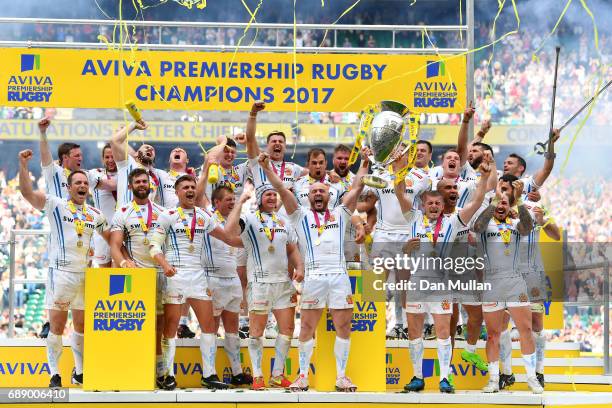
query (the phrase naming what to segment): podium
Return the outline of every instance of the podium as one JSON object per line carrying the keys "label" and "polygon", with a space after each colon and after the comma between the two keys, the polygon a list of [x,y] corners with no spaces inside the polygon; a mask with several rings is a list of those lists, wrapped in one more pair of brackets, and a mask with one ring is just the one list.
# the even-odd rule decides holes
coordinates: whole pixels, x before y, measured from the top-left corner
{"label": "podium", "polygon": [[[362,270],[348,270],[351,282],[354,304],[351,334],[351,342],[346,374],[358,388],[358,391],[381,392],[386,392],[386,315],[385,302],[367,301],[362,300],[363,288],[363,281]],[[316,330],[313,358],[314,365],[313,386],[317,391],[335,391],[336,369],[334,351],[335,331],[329,310],[325,310]]]}
{"label": "podium", "polygon": [[155,390],[155,335],[156,313],[156,270],[140,268],[127,269],[121,268],[88,268],[86,272],[85,287],[85,331],[84,354],[84,390],[140,390]]}

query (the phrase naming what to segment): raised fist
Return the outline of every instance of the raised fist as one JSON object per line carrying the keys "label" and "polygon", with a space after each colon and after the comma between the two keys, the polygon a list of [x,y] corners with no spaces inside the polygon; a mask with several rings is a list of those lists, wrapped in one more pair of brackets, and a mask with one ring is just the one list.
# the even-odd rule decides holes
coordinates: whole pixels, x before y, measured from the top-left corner
{"label": "raised fist", "polygon": [[39,129],[40,133],[44,134],[50,125],[51,123],[50,119],[47,117],[45,117],[39,121],[38,124]]}
{"label": "raised fist", "polygon": [[251,113],[255,114],[265,109],[265,103],[262,101],[257,101],[252,105],[251,109]]}
{"label": "raised fist", "polygon": [[33,154],[32,150],[28,149],[25,150],[21,151],[20,151],[18,156],[19,156],[20,163],[26,164],[32,159],[33,155]]}

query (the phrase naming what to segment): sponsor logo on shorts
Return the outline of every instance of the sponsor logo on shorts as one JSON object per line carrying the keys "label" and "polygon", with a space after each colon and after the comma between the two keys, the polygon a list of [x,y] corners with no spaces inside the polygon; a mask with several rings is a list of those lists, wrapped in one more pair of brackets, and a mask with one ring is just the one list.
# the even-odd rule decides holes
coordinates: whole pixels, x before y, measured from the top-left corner
{"label": "sponsor logo on shorts", "polygon": [[519,296],[519,301],[523,303],[528,301],[528,297],[527,294],[523,293],[522,292]]}
{"label": "sponsor logo on shorts", "polygon": [[488,308],[492,308],[497,306],[498,304],[498,302],[491,302],[489,303],[483,303],[483,305],[481,306]]}
{"label": "sponsor logo on shorts", "polygon": [[268,300],[262,300],[258,301],[254,301],[253,304],[254,305],[266,306],[270,303],[269,302]]}
{"label": "sponsor logo on shorts", "polygon": [[210,297],[212,297],[213,293],[211,289],[209,288],[207,288],[206,291],[206,295]]}
{"label": "sponsor logo on shorts", "polygon": [[319,299],[311,299],[309,300],[302,300],[302,304],[304,304],[315,305],[319,303]]}
{"label": "sponsor logo on shorts", "polygon": [[353,303],[353,300],[352,295],[347,295],[346,298],[346,303],[350,305],[354,304]]}
{"label": "sponsor logo on shorts", "polygon": [[407,303],[406,306],[406,308],[416,309],[420,309],[421,308],[421,304],[419,303]]}
{"label": "sponsor logo on shorts", "polygon": [[441,306],[443,310],[449,310],[450,308],[450,302],[446,299],[441,302]]}

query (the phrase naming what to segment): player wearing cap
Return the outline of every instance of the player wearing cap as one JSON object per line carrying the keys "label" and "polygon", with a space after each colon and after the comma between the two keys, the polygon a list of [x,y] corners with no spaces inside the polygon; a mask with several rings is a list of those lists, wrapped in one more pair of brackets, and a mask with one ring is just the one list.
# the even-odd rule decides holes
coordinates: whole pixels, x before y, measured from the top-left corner
{"label": "player wearing cap", "polygon": [[[446,271],[440,266],[423,266],[412,273],[411,281],[415,283],[419,289],[409,294],[407,302],[409,348],[414,370],[414,376],[410,383],[405,386],[405,391],[422,391],[425,385],[422,374],[423,346],[422,330],[426,313],[432,313],[436,330],[438,346],[438,359],[440,363],[440,391],[446,393],[454,393],[454,388],[448,380],[452,350],[450,331],[452,309],[452,294],[447,283],[454,280],[454,271]],[[413,208],[409,195],[405,193],[404,180],[400,181],[396,187],[396,194],[400,209],[410,226],[412,237],[405,246],[407,253],[413,253],[412,258],[420,256],[429,261],[436,259],[445,260],[449,256],[458,233],[467,230],[469,223],[481,205],[485,195],[491,168],[489,163],[482,163],[481,170],[484,176],[479,182],[472,199],[461,209],[449,216],[444,215],[444,197],[437,191],[427,191],[422,195],[423,211]],[[428,282],[427,287],[433,282],[446,288],[442,290],[423,289],[423,282]],[[394,167],[401,168],[407,164],[405,155],[394,163]]]}
{"label": "player wearing cap", "polygon": [[[176,347],[175,338],[180,316],[181,305],[187,301],[194,311],[203,333],[215,333],[215,323],[213,318],[212,293],[205,275],[204,269],[201,265],[202,253],[205,249],[205,241],[209,235],[231,245],[240,246],[241,243],[231,239],[224,229],[218,226],[207,211],[195,206],[196,181],[192,176],[184,175],[177,179],[175,187],[180,205],[174,209],[168,209],[162,213],[150,241],[150,254],[161,267],[167,279],[163,294],[164,312],[164,328],[161,342],[163,363],[165,368],[162,389],[174,389],[176,385],[173,367]],[[209,336],[201,336],[200,343],[203,366],[211,365]],[[218,388],[227,388],[227,384],[220,382],[205,381],[203,376],[201,382],[203,386]]]}
{"label": "player wearing cap", "polygon": [[308,373],[314,342],[313,335],[325,307],[329,308],[336,331],[336,340],[334,350],[337,374],[336,389],[340,391],[355,391],[356,387],[345,374],[350,346],[350,334],[353,304],[351,286],[347,271],[343,248],[343,244],[352,213],[355,209],[357,200],[363,189],[362,175],[367,174],[368,166],[367,156],[363,154],[362,164],[351,189],[345,196],[342,204],[332,210],[328,209],[329,195],[329,186],[319,182],[310,185],[309,207],[300,206],[297,200],[271,168],[267,154],[261,154],[259,160],[260,167],[281,196],[290,221],[298,236],[298,242],[305,264],[305,276],[301,299],[301,325],[299,338],[300,374],[289,388],[294,391],[307,390],[309,386],[308,381]]}
{"label": "player wearing cap", "polygon": [[[215,333],[205,333],[201,335],[206,337],[205,346],[211,349],[208,355],[212,364],[204,366],[203,383],[215,383],[219,381],[214,364],[216,353],[216,334],[222,319],[225,334],[224,348],[230,362],[232,373],[230,385],[237,387],[253,384],[253,378],[248,374],[243,373],[240,358],[240,340],[238,334],[238,328],[239,314],[243,297],[242,285],[237,272],[237,251],[242,249],[229,246],[222,241],[210,236],[204,240],[204,251],[202,251],[202,263],[209,286],[212,291],[213,315],[215,322]],[[226,221],[235,206],[236,197],[230,186],[222,185],[214,190],[211,196],[213,217],[214,222],[224,228],[226,227]],[[245,194],[240,200],[246,200],[250,198],[250,194]]]}
{"label": "player wearing cap", "polygon": [[[116,209],[116,182],[117,168],[112,154],[112,150],[108,142],[102,149],[102,161],[105,168],[96,168],[88,171],[91,192],[95,207],[101,210],[107,220],[112,220]],[[94,259],[98,267],[110,267],[112,262],[109,244],[99,235],[94,233]],[[109,185],[115,185],[114,190],[108,190]]]}
{"label": "player wearing cap", "polygon": [[[275,210],[277,206],[277,194],[271,184],[262,184],[256,189],[257,211],[247,212],[238,218],[239,210],[233,213],[227,227],[228,231],[240,234],[247,254],[247,274],[248,278],[247,295],[250,328],[249,349],[253,371],[253,390],[261,390],[265,388],[262,370],[263,344],[263,334],[270,311],[274,314],[279,327],[280,334],[275,339],[275,358],[269,383],[272,388],[286,388],[291,384],[284,374],[284,367],[294,329],[294,319],[297,296],[291,280],[303,281],[304,267],[296,242],[297,238],[294,230],[281,219]],[[289,262],[295,269],[292,274],[288,274]],[[246,201],[241,198],[240,206]]]}
{"label": "player wearing cap", "polygon": [[[521,198],[524,183],[516,179],[507,194],[498,185],[495,198],[473,223],[472,229],[480,235],[480,244],[484,253],[485,263],[485,283],[490,284],[491,290],[483,292],[483,308],[484,318],[487,329],[487,357],[489,364],[489,381],[482,391],[489,393],[499,391],[499,368],[500,346],[499,340],[504,320],[505,309],[507,308],[520,334],[521,350],[527,373],[527,384],[534,393],[542,393],[543,389],[539,383],[535,374],[536,364],[535,346],[532,331],[530,307],[526,284],[518,268],[519,243],[522,237],[529,235],[533,227],[533,221]],[[509,218],[511,205],[518,204],[518,220]]]}
{"label": "player wearing cap", "polygon": [[108,226],[105,217],[98,209],[88,206],[85,202],[89,192],[89,182],[86,172],[79,170],[74,171],[67,177],[68,198],[61,198],[34,190],[28,169],[28,163],[33,155],[31,149],[19,152],[19,184],[22,195],[35,209],[44,210],[49,220],[51,231],[48,250],[49,258],[49,266],[46,297],[46,306],[49,312],[50,330],[47,340],[47,358],[51,377],[50,388],[62,387],[59,371],[59,361],[63,350],[62,338],[68,315],[68,310],[71,310],[74,330],[71,339],[71,347],[73,351],[75,365],[71,380],[75,384],[83,384],[84,304],[85,270],[88,264],[91,238],[95,230],[108,240],[109,236]]}
{"label": "player wearing cap", "polygon": [[[149,199],[150,189],[150,182],[149,173],[143,168],[134,168],[128,176],[128,186],[132,192],[133,200],[126,206],[119,208],[112,219],[110,245],[112,258],[116,265],[122,268],[158,268],[157,276],[156,315],[156,375],[158,387],[162,388],[164,369],[161,352],[161,336],[164,321],[163,316],[162,291],[165,281],[162,271],[150,255],[149,248],[154,229],[158,226],[158,220],[164,208],[153,202]],[[126,253],[122,252],[125,247]]]}

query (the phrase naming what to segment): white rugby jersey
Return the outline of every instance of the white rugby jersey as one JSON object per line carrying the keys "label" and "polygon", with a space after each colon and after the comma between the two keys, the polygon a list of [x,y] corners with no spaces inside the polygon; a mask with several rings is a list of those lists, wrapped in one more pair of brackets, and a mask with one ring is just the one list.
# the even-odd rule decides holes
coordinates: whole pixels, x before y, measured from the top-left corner
{"label": "white rugby jersey", "polygon": [[50,226],[49,251],[49,266],[65,271],[83,274],[88,266],[91,238],[95,230],[100,233],[109,228],[106,219],[100,210],[87,205],[83,206],[74,205],[76,210],[78,219],[84,220],[85,225],[81,237],[77,234],[75,222],[67,200],[47,194],[44,210],[49,220]]}
{"label": "white rugby jersey", "polygon": [[[498,226],[496,220],[493,216],[489,221],[486,230],[479,234],[479,248],[484,255],[485,261],[485,280],[495,280],[513,277],[520,277],[520,273],[518,269],[519,263],[519,247],[521,240],[521,236],[516,228],[519,222],[519,219],[512,219],[508,218]],[[501,230],[510,230],[510,239],[507,246],[502,239]],[[478,218],[475,216],[471,224]]]}
{"label": "white rugby jersey", "polygon": [[[281,179],[285,187],[289,189],[293,188],[295,182],[303,171],[303,168],[297,164],[292,162],[278,161],[270,160],[271,168]],[[256,188],[268,182],[265,173],[259,164],[257,158],[248,159],[249,166],[253,180],[254,187]]]}
{"label": "white rugby jersey", "polygon": [[[129,255],[135,262],[138,267],[149,268],[154,268],[159,267],[150,254],[150,242],[154,231],[157,227],[159,218],[164,208],[150,201],[148,205],[134,205],[134,202],[130,202],[128,206],[122,207],[115,212],[112,222],[111,231],[122,231],[124,235],[124,243]],[[145,233],[142,224],[146,226],[150,224],[147,228],[148,232]],[[139,217],[137,209],[141,212]],[[149,213],[151,218],[149,223]],[[145,239],[149,241],[145,244]]]}
{"label": "white rugby jersey", "polygon": [[[116,161],[117,171],[117,209],[128,205],[133,199],[132,191],[128,187],[128,176],[133,169],[138,168],[145,168],[140,164],[129,154],[127,160],[120,161]],[[151,191],[149,198],[154,201],[157,196],[160,183],[159,169],[152,168],[149,173],[151,187]]]}
{"label": "white rugby jersey", "polygon": [[220,178],[218,182],[214,184],[207,183],[206,188],[206,194],[209,199],[211,199],[213,191],[217,188],[223,185],[230,187],[234,192],[237,200],[241,196],[246,182],[250,176],[249,171],[249,165],[248,160],[240,164],[235,165],[230,169],[225,169],[220,166]]}
{"label": "white rugby jersey", "polygon": [[117,194],[116,191],[110,191],[98,188],[99,180],[102,179],[116,179],[118,173],[114,172],[110,173],[105,170],[107,169],[96,168],[88,171],[88,175],[90,191],[92,195],[95,207],[101,210],[107,220],[112,220],[115,212],[117,199],[116,198]]}
{"label": "white rugby jersey", "polygon": [[[300,206],[288,217],[297,235],[300,251],[305,263],[305,276],[312,275],[346,273],[346,262],[344,252],[344,244],[345,236],[352,214],[343,203],[332,210],[328,210],[327,224],[325,222],[326,212],[315,212],[309,208]],[[325,226],[320,237],[315,216],[319,221],[319,226]]]}
{"label": "white rugby jersey", "polygon": [[[298,241],[293,230],[282,217],[275,213],[260,213],[264,221],[263,225],[256,212],[246,212],[240,219],[241,231],[241,236],[247,255],[247,276],[249,282],[277,283],[290,281],[288,273],[288,266],[287,245]],[[269,228],[271,235],[273,231],[272,242],[265,233],[265,227]]]}
{"label": "white rugby jersey", "polygon": [[[391,175],[386,171],[375,174],[387,181],[388,185],[384,189],[379,189],[366,186],[363,190],[371,192],[377,197],[376,205],[377,217],[376,230],[389,233],[409,234],[411,230],[401,210],[395,191],[394,182]],[[415,209],[419,206],[419,200],[415,199],[423,192],[429,189],[429,182],[424,171],[420,169],[413,169],[406,178],[406,193],[408,193]]]}
{"label": "white rugby jersey", "polygon": [[178,172],[171,169],[168,171],[156,169],[156,173],[159,178],[158,201],[161,206],[165,208],[174,208],[178,206],[179,199],[176,194],[175,185],[177,179],[182,176],[189,174],[184,172]]}
{"label": "white rugby jersey", "polygon": [[[522,274],[526,274],[532,271],[536,271],[539,272],[544,270],[544,268],[539,245],[539,239],[541,228],[541,226],[535,226],[527,236],[523,236],[519,246],[520,250],[519,259],[519,269]],[[528,200],[523,202],[534,220],[534,226],[535,224],[535,217],[533,211],[535,207],[541,208],[541,204]]]}
{"label": "white rugby jersey", "polygon": [[[238,248],[231,247],[222,241],[206,234],[203,241],[203,247],[201,255],[201,263],[208,277],[227,278],[237,277],[237,254]],[[219,212],[213,211],[212,219],[218,225],[225,227],[226,221],[224,217]]]}
{"label": "white rugby jersey", "polygon": [[337,190],[343,194],[347,192],[351,189],[354,179],[356,175],[353,172],[349,171],[346,176],[340,178],[340,181],[331,185]]}
{"label": "white rugby jersey", "polygon": [[[421,243],[419,248],[412,256],[413,258],[422,255],[426,257],[437,257],[441,258],[448,257],[459,232],[468,228],[463,222],[459,216],[458,212],[446,216],[442,215],[438,220],[431,220],[427,219],[422,211],[414,209],[403,214],[410,227],[410,233],[413,238],[419,238]],[[414,273],[423,276],[442,276],[443,271],[422,267]],[[435,245],[432,240],[436,239]]]}
{"label": "white rugby jersey", "polygon": [[[53,162],[47,166],[41,166],[43,176],[46,184],[46,193],[55,197],[67,199],[69,198],[68,187],[68,178],[72,171],[61,166],[55,162]],[[82,169],[87,175],[88,171]]]}
{"label": "white rugby jersey", "polygon": [[[202,252],[204,249],[204,241],[206,237],[217,225],[206,210],[197,207],[194,209],[186,209],[182,210],[185,217],[184,223],[181,217],[179,211],[180,206],[174,209],[167,209],[162,212],[158,220],[158,225],[154,231],[154,239],[158,234],[163,236],[165,240],[164,252],[167,262],[177,268],[184,270],[199,270],[202,268],[201,263]],[[192,240],[188,239],[187,230],[193,231]]]}
{"label": "white rugby jersey", "polygon": [[[310,207],[310,202],[308,197],[310,185],[320,180],[313,179],[310,175],[306,175],[297,179],[294,184],[294,194],[298,202],[298,204],[306,207]],[[329,187],[329,195],[328,208],[332,209],[339,205],[341,201],[342,192],[336,189],[335,184],[331,183],[327,174],[326,174],[321,181]]]}

